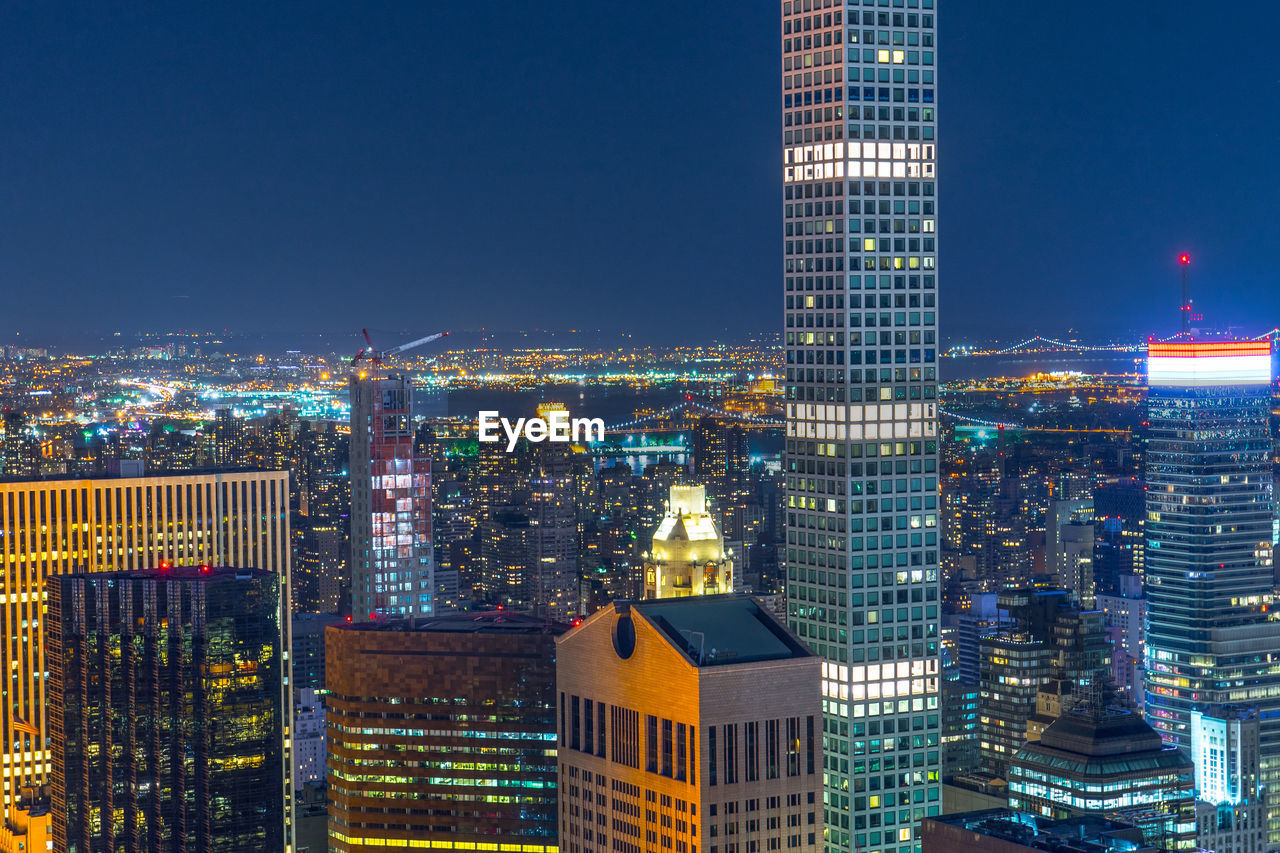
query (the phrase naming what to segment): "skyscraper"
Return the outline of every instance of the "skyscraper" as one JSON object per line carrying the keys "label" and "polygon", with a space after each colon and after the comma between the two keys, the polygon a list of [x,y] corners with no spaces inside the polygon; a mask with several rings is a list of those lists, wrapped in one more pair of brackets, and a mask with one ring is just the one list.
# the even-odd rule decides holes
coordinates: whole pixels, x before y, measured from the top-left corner
{"label": "skyscraper", "polygon": [[368,379],[354,375],[350,381],[351,419],[350,443],[352,586],[353,615],[357,620],[382,615],[405,617],[431,615],[434,611],[433,551],[431,544],[430,457],[416,448],[412,412],[413,391],[409,379],[401,374],[384,379]]}
{"label": "skyscraper", "polygon": [[[556,685],[559,707],[560,850],[564,853],[637,853],[663,850],[677,853],[761,853],[787,851],[814,853],[821,843],[821,725],[818,684],[827,667],[751,597],[740,595],[712,595],[616,604],[598,610],[578,628],[557,640]],[[894,835],[902,830],[894,824],[886,833]]]}
{"label": "skyscraper", "polygon": [[1193,746],[1193,715],[1215,706],[1253,707],[1259,712],[1261,783],[1267,791],[1269,843],[1280,843],[1280,622],[1275,620],[1271,558],[1274,510],[1269,429],[1271,362],[1270,341],[1150,344],[1148,352],[1147,546],[1145,550],[1148,605],[1145,708],[1148,719],[1165,740],[1189,753]]}
{"label": "skyscraper", "polygon": [[286,846],[284,738],[288,711],[283,689],[281,621],[288,618],[278,578],[266,571],[192,566],[134,572],[75,573],[52,578],[49,591],[50,730],[53,736],[53,849],[74,853],[167,851],[284,851]]}
{"label": "skyscraper", "polygon": [[[826,682],[826,849],[907,852],[919,849],[918,820],[939,811],[939,687],[937,485],[935,13],[933,0],[899,6],[814,0],[783,0],[782,12],[783,256],[786,370],[786,568],[790,624],[838,673]],[[875,760],[893,765],[875,797],[856,793],[849,764],[866,764],[869,744],[886,735],[902,748]]]}
{"label": "skyscraper", "polygon": [[10,711],[0,716],[0,742],[7,745],[1,770],[5,803],[24,786],[46,783],[50,774],[48,692],[40,651],[45,648],[45,620],[41,618],[48,577],[76,571],[142,570],[162,565],[235,565],[266,570],[288,580],[290,561],[287,471],[213,474],[0,483],[0,559],[10,567],[7,594],[0,604],[0,635],[10,639],[0,646],[0,667],[5,674]]}
{"label": "skyscraper", "polygon": [[428,619],[342,625],[327,628],[328,723],[330,731],[328,779],[330,850],[351,853],[433,850],[458,851],[518,850],[522,853],[555,853],[557,834],[555,694],[555,637],[567,627],[528,615],[494,611],[483,614],[452,614]]}

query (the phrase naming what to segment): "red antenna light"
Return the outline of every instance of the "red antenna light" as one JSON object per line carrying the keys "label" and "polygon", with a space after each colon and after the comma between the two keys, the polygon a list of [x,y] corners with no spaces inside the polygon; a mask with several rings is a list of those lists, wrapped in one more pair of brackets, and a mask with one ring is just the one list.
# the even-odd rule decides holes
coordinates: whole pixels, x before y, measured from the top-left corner
{"label": "red antenna light", "polygon": [[350,623],[351,621],[352,623],[352,616],[348,615],[347,617],[346,615],[346,622]]}
{"label": "red antenna light", "polygon": [[159,564],[159,570],[167,570],[171,568],[171,564],[166,560],[161,560]]}
{"label": "red antenna light", "polygon": [[1179,256],[1179,263],[1185,265],[1190,263],[1190,258],[1188,254],[1184,253]]}

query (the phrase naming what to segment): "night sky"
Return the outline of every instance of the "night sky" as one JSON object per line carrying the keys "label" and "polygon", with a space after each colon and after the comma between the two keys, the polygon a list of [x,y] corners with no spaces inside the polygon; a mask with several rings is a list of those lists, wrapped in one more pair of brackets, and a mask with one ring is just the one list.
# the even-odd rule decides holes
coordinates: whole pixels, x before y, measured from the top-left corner
{"label": "night sky", "polygon": [[[778,4],[773,2],[506,3],[9,3],[0,8],[0,342],[179,328],[342,333],[358,329],[597,328],[657,343],[732,340],[781,325],[781,198]],[[1208,317],[1257,333],[1280,322],[1277,223],[1280,75],[1273,35],[1280,30],[1280,2],[1259,0],[1216,8],[1165,0],[1125,0],[1100,6],[999,0],[939,0],[939,273],[944,341],[1077,327],[1086,335],[1173,330],[1177,321],[1177,251],[1193,254],[1193,292]]]}

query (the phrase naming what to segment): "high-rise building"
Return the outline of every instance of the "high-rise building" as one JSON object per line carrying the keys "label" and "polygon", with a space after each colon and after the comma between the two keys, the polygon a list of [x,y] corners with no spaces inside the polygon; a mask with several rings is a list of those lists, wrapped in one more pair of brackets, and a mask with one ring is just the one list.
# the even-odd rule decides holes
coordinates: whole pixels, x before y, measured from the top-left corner
{"label": "high-rise building", "polygon": [[54,849],[71,853],[145,853],[162,850],[213,851],[286,851],[285,740],[288,716],[280,621],[287,618],[278,577],[268,571],[195,566],[130,572],[73,573],[51,578],[48,593],[49,728],[53,743],[52,804]]}
{"label": "high-rise building", "polygon": [[412,415],[413,391],[409,379],[402,374],[383,379],[368,379],[355,375],[350,380],[351,430],[350,434],[352,614],[358,620],[384,616],[407,617],[431,615],[434,611],[433,549],[431,543],[430,457],[416,446]]}
{"label": "high-rise building", "polygon": [[708,511],[704,486],[671,486],[666,514],[654,534],[644,567],[644,598],[663,598],[731,592],[741,588],[736,581],[732,556],[726,552],[724,538],[714,517]]}
{"label": "high-rise building", "polygon": [[[7,744],[0,767],[4,801],[8,805],[23,787],[46,784],[51,769],[47,683],[39,652],[46,644],[45,619],[41,618],[49,578],[66,573],[151,569],[161,566],[232,565],[265,570],[284,579],[282,601],[287,601],[290,562],[287,472],[220,473],[170,476],[0,483],[0,558],[10,567],[7,594],[0,602],[0,635],[11,639],[0,646],[0,666],[7,675],[9,711],[0,716],[0,743]],[[285,630],[281,647],[289,648]]]}
{"label": "high-rise building", "polygon": [[1197,843],[1200,847],[1220,853],[1262,853],[1266,848],[1266,809],[1259,785],[1259,722],[1257,712],[1233,708],[1213,708],[1208,713],[1192,712],[1191,757],[1196,769],[1196,800]]}
{"label": "high-rise building", "polygon": [[1148,345],[1147,546],[1145,552],[1148,617],[1146,644],[1146,717],[1167,742],[1191,752],[1193,714],[1217,706],[1251,707],[1259,711],[1261,784],[1267,795],[1269,845],[1280,845],[1280,622],[1274,618],[1272,549],[1275,508],[1269,427],[1271,344],[1266,341],[1153,344]]}
{"label": "high-rise building", "polygon": [[[979,715],[979,743],[981,772],[1000,779],[1006,777],[1010,758],[1046,721],[1032,729],[1032,716],[1057,716],[1061,705],[1097,699],[1109,679],[1111,665],[1110,648],[1100,611],[1083,611],[1066,590],[1025,590],[1007,591],[998,595],[999,606],[1012,617],[1011,625],[980,640]],[[1057,697],[1052,702],[1042,705],[1040,693],[1047,686]]]}
{"label": "high-rise building", "polygon": [[[635,853],[646,850],[669,850],[678,853],[722,853],[776,850],[817,851],[822,841],[821,744],[823,733],[819,691],[826,673],[832,686],[837,676],[755,600],[738,594],[617,603],[596,611],[578,628],[558,639],[556,668],[559,711],[560,850],[564,853]],[[890,819],[874,831],[875,837],[911,834],[909,820]],[[866,785],[865,765],[854,778]]]}
{"label": "high-rise building", "polygon": [[1113,679],[1116,687],[1132,705],[1141,710],[1145,698],[1143,672],[1145,626],[1147,617],[1147,602],[1143,590],[1141,577],[1131,574],[1117,576],[1113,594],[1098,594],[1097,606],[1103,612],[1108,631],[1112,638]]}
{"label": "high-rise building", "polygon": [[[785,2],[781,3],[783,247],[786,432],[786,572],[790,627],[841,673],[826,698],[826,849],[908,852],[919,849],[918,818],[938,813],[940,761],[938,578],[936,51],[933,2],[915,8]],[[858,796],[845,764],[869,761],[869,739],[847,735],[849,727],[911,733],[878,795]],[[869,841],[870,826],[894,819],[890,840]]]}
{"label": "high-rise building", "polygon": [[1074,598],[1086,609],[1094,607],[1096,592],[1093,561],[1096,534],[1094,527],[1094,508],[1092,499],[1052,500],[1046,518],[1046,568],[1056,579],[1057,585],[1071,591]]}
{"label": "high-rise building", "polygon": [[1177,748],[1164,744],[1153,728],[1132,712],[1094,705],[1063,714],[1043,731],[1038,741],[1028,742],[1011,757],[1009,771],[1009,807],[1015,810],[1058,819],[1083,816],[1114,817],[1141,827],[1148,844],[1164,849],[1190,849],[1195,847],[1195,815],[1192,762]]}
{"label": "high-rise building", "polygon": [[556,853],[557,829],[555,695],[555,637],[567,627],[528,615],[494,611],[482,614],[451,614],[423,620],[344,624],[327,628],[327,719],[330,732],[328,781],[330,850],[340,853],[409,853],[426,849],[457,851],[518,850],[522,853]]}

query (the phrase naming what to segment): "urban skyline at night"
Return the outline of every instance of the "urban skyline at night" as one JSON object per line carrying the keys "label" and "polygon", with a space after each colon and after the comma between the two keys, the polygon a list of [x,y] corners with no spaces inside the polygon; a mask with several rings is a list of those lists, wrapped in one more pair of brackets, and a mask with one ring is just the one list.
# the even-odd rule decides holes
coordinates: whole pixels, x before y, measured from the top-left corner
{"label": "urban skyline at night", "polygon": [[772,5],[409,4],[351,5],[13,7],[0,12],[0,673],[0,853],[1081,853],[1280,853],[1280,294],[1271,260],[1280,88],[1266,34],[1280,26],[1280,5],[1244,0],[1222,14],[1144,0],[1093,10],[990,0],[778,0]]}

